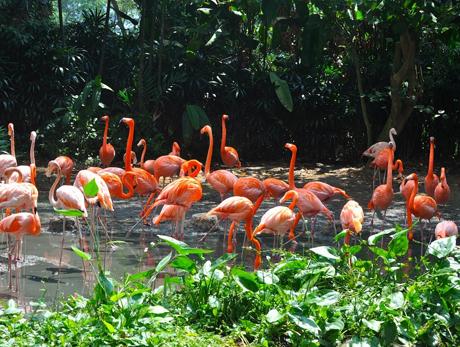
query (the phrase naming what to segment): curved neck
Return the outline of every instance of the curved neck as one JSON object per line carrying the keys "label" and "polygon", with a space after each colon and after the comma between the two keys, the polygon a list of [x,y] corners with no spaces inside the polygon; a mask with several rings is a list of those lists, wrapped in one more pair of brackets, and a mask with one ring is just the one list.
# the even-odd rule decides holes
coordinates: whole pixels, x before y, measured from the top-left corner
{"label": "curved neck", "polygon": [[446,188],[447,184],[447,181],[445,173],[445,169],[444,166],[441,170],[440,179],[442,188]]}
{"label": "curved neck", "polygon": [[411,232],[412,224],[412,213],[415,197],[418,191],[418,179],[416,176],[414,179],[414,188],[413,188],[410,196],[406,204],[407,222],[409,229],[409,234],[411,235],[412,231]]}
{"label": "curved neck", "polygon": [[394,154],[394,149],[392,148],[390,148],[387,167],[387,180],[386,182],[387,188],[392,188],[392,174]]}
{"label": "curved neck", "polygon": [[58,185],[61,179],[62,174],[61,171],[60,167],[58,165],[57,169],[57,173],[56,178],[53,184],[50,189],[49,194],[49,200],[52,206],[55,207],[57,206],[58,202],[56,198],[55,197],[55,192]]}
{"label": "curved neck", "polygon": [[105,148],[107,144],[108,129],[109,125],[109,120],[107,117],[105,120],[105,126],[103,136],[103,147]]}
{"label": "curved neck", "polygon": [[395,143],[392,131],[390,130],[389,134],[390,142],[391,142],[395,145],[397,143]]}
{"label": "curved neck", "polygon": [[15,144],[14,133],[14,129],[11,130],[10,143],[10,151],[12,156],[15,157]]}
{"label": "curved neck", "polygon": [[144,141],[142,142],[143,148],[141,156],[140,165],[142,169],[144,167],[144,163],[146,151],[147,150],[146,141]]}
{"label": "curved neck", "polygon": [[288,207],[291,211],[293,210],[297,203],[298,199],[298,195],[296,194],[295,193],[292,197],[292,201],[290,205]]}
{"label": "curved neck", "polygon": [[297,149],[291,149],[292,155],[291,153],[291,158],[289,170],[289,176],[288,180],[289,184],[289,189],[295,189],[294,174],[294,170],[295,166]]}
{"label": "curved neck", "polygon": [[399,159],[393,164],[392,170],[398,170],[398,173],[402,174],[404,170],[403,166],[403,162]]}
{"label": "curved neck", "polygon": [[222,115],[222,136],[220,149],[221,153],[223,153],[225,152],[226,138],[226,122],[224,117]]}
{"label": "curved neck", "polygon": [[[135,174],[131,172],[127,172],[123,175],[122,176],[122,185],[121,189],[120,196],[122,199],[129,199],[133,197],[134,193],[134,188],[130,181],[127,178],[128,175],[133,175]],[[128,191],[126,194],[124,191],[124,187],[125,185],[128,189]]]}
{"label": "curved neck", "polygon": [[31,142],[30,153],[30,160],[31,164],[34,164],[35,166],[35,154],[34,156],[35,142],[36,138],[34,137],[33,137]]}
{"label": "curved neck", "polygon": [[30,176],[31,182],[35,187],[36,185],[36,167],[34,163],[32,163],[30,165],[30,169],[31,174]]}
{"label": "curved neck", "polygon": [[133,123],[127,123],[129,128],[128,138],[127,140],[125,158],[125,171],[130,171],[132,170],[131,157],[132,145],[134,137],[134,121],[131,122]]}
{"label": "curved neck", "polygon": [[205,176],[208,176],[210,173],[211,162],[212,158],[213,146],[213,136],[212,131],[213,130],[209,129],[205,132],[208,134],[209,138],[209,144],[206,161],[205,166]]}
{"label": "curved neck", "polygon": [[432,176],[433,175],[434,157],[434,142],[430,142],[429,162],[428,171],[428,176]]}

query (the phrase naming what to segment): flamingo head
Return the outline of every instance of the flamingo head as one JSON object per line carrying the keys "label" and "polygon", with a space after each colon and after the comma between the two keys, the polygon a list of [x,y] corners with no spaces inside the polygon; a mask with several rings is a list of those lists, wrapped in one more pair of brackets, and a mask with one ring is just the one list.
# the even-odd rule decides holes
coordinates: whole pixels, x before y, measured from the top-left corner
{"label": "flamingo head", "polygon": [[430,137],[430,143],[433,143],[434,145],[435,141],[435,137],[431,136],[433,137]]}
{"label": "flamingo head", "polygon": [[440,179],[442,180],[446,179],[445,169],[443,166],[441,169]]}
{"label": "flamingo head", "polygon": [[390,130],[390,134],[394,135],[395,137],[397,134],[397,132],[395,128],[391,128]]}
{"label": "flamingo head", "polygon": [[13,123],[9,123],[8,126],[8,135],[11,136],[14,134],[14,127]]}
{"label": "flamingo head", "polygon": [[146,144],[146,143],[145,139],[141,139],[137,144],[137,147],[145,146]]}
{"label": "flamingo head", "polygon": [[186,161],[181,165],[180,176],[183,176],[187,174],[187,175],[191,177],[195,177],[200,173],[203,166],[203,164],[197,160],[193,159],[192,160]]}
{"label": "flamingo head", "polygon": [[105,115],[103,116],[102,116],[100,120],[104,122],[109,120],[109,116]]}
{"label": "flamingo head", "polygon": [[226,121],[229,119],[229,116],[225,114],[222,116],[222,119]]}
{"label": "flamingo head", "polygon": [[45,173],[47,177],[50,177],[55,171],[59,171],[61,170],[60,166],[58,162],[54,160],[50,161],[49,162]]}
{"label": "flamingo head", "polygon": [[173,151],[177,153],[180,153],[181,149],[179,144],[178,143],[174,141],[172,147],[173,147]]}
{"label": "flamingo head", "polygon": [[414,180],[414,181],[418,181],[418,177],[416,173],[413,173],[409,175],[405,178],[405,181]]}
{"label": "flamingo head", "polygon": [[294,190],[288,190],[284,195],[279,201],[280,203],[284,203],[285,201],[292,200],[296,200],[298,197],[298,193]]}
{"label": "flamingo head", "polygon": [[120,120],[120,124],[123,123],[130,127],[133,126],[134,126],[134,119],[127,117],[125,117]]}
{"label": "flamingo head", "polygon": [[297,151],[297,146],[295,145],[290,143],[286,143],[285,146],[285,148],[289,149],[290,151],[295,152]]}
{"label": "flamingo head", "polygon": [[205,125],[200,131],[201,134],[209,133],[208,134],[212,133],[212,130],[210,126],[209,125]]}
{"label": "flamingo head", "polygon": [[30,134],[30,141],[33,141],[31,142],[35,141],[36,137],[37,137],[37,133],[34,131],[33,130]]}

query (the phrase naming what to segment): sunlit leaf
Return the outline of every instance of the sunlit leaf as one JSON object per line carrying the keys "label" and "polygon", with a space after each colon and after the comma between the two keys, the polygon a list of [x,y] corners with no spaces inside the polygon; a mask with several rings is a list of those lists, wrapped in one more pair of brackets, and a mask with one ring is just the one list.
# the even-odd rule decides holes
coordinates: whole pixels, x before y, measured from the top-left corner
{"label": "sunlit leaf", "polygon": [[456,245],[456,236],[452,236],[450,237],[439,239],[434,241],[429,244],[427,252],[432,255],[438,258],[444,258],[446,257],[455,249]]}
{"label": "sunlit leaf", "polygon": [[106,294],[107,295],[111,295],[113,291],[114,287],[112,280],[105,275],[104,272],[100,271],[98,277],[98,281],[100,285]]}
{"label": "sunlit leaf", "polygon": [[337,242],[346,236],[347,232],[347,230],[344,230],[342,231],[336,235],[335,234],[334,241]]}
{"label": "sunlit leaf", "polygon": [[371,320],[363,319],[362,322],[370,329],[378,333],[379,332],[381,328],[381,323],[383,322],[375,320]]}
{"label": "sunlit leaf", "polygon": [[83,216],[83,212],[79,210],[73,209],[60,209],[54,208],[54,211],[58,214],[65,216],[74,217],[79,217]]}
{"label": "sunlit leaf", "polygon": [[187,256],[183,255],[176,258],[172,261],[170,265],[174,268],[183,270],[189,272],[189,273],[193,271],[196,267],[195,262]]}
{"label": "sunlit leaf", "polygon": [[92,259],[91,255],[83,251],[82,251],[76,247],[73,246],[71,247],[74,253],[82,259],[88,261]]}
{"label": "sunlit leaf", "polygon": [[272,324],[277,322],[282,319],[283,319],[284,315],[280,313],[277,309],[272,309],[266,314],[266,318],[268,322]]}
{"label": "sunlit leaf", "polygon": [[404,304],[404,296],[402,292],[395,292],[390,296],[390,300],[389,307],[396,310],[401,308]]}
{"label": "sunlit leaf", "polygon": [[331,252],[334,252],[333,248],[328,246],[318,246],[320,247],[315,247],[310,249],[312,252],[328,259],[333,260],[338,260],[341,258],[336,255],[335,255]]}
{"label": "sunlit leaf", "polygon": [[94,178],[91,180],[83,187],[85,196],[91,198],[97,196],[98,192],[99,192],[99,188]]}
{"label": "sunlit leaf", "polygon": [[325,329],[327,331],[336,330],[340,331],[344,329],[345,325],[343,321],[341,319],[337,319],[335,320],[327,323]]}
{"label": "sunlit leaf", "polygon": [[161,315],[166,313],[170,311],[165,308],[165,307],[158,305],[154,305],[156,306],[151,306],[149,309],[150,312],[157,315]]}
{"label": "sunlit leaf", "polygon": [[163,258],[157,265],[155,269],[155,272],[159,273],[164,270],[164,269],[168,264],[170,261],[172,257],[172,252],[171,252]]}
{"label": "sunlit leaf", "polygon": [[291,319],[293,323],[297,325],[299,327],[317,336],[321,330],[318,325],[317,325],[313,319],[303,316],[296,315],[289,313],[288,314],[288,315]]}
{"label": "sunlit leaf", "polygon": [[164,235],[158,235],[159,238],[164,241],[178,253],[181,255],[200,254],[204,254],[211,253],[214,251],[210,250],[197,248],[193,248],[188,245],[185,243],[174,238]]}
{"label": "sunlit leaf", "polygon": [[398,232],[392,236],[392,239],[388,245],[388,250],[392,255],[397,256],[402,256],[406,254],[408,249],[409,243],[409,241],[407,237],[407,231],[406,229],[399,232]]}
{"label": "sunlit leaf", "polygon": [[259,286],[257,282],[256,277],[254,273],[250,273],[243,270],[236,268],[231,269],[231,273],[234,279],[237,283],[242,289],[251,291],[256,292],[259,290]]}
{"label": "sunlit leaf", "polygon": [[116,330],[113,325],[106,321],[102,319],[102,321],[105,326],[110,333],[114,333]]}
{"label": "sunlit leaf", "polygon": [[392,233],[396,231],[395,230],[394,228],[390,228],[372,235],[368,238],[368,244],[372,246],[376,245],[377,242],[381,240],[384,236]]}

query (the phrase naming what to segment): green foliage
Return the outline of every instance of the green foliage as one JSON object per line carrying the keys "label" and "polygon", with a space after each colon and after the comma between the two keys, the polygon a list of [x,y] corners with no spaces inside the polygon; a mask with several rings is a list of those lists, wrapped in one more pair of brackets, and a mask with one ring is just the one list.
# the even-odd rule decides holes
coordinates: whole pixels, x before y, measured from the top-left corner
{"label": "green foliage", "polygon": [[[192,248],[184,243],[165,236],[159,238],[174,249],[161,260],[155,268],[128,276],[119,284],[102,272],[97,274],[98,282],[93,297],[88,299],[78,296],[67,298],[59,312],[49,311],[43,304],[34,303],[34,313],[25,315],[12,300],[0,313],[0,330],[9,344],[22,345],[33,343],[50,344],[90,345],[151,345],[184,346],[213,345],[234,346],[244,344],[267,346],[283,345],[310,346],[345,344],[356,345],[459,345],[460,279],[460,250],[453,239],[434,241],[428,255],[418,259],[406,258],[407,246],[402,240],[408,231],[397,228],[386,232],[393,240],[386,249],[375,246],[375,236],[355,246],[338,249],[318,247],[303,255],[286,253],[278,263],[270,265],[269,269],[252,272],[229,265],[236,255],[227,254],[214,261],[203,261],[201,257],[204,251]],[[378,255],[372,261],[358,258],[351,249],[357,246],[364,249],[368,248]],[[152,290],[150,286],[160,273],[164,274],[162,285]],[[74,252],[84,259],[90,260],[85,253],[75,248]],[[167,269],[171,266],[177,271],[173,274]]]}
{"label": "green foliage", "polygon": [[9,147],[10,143],[9,142],[9,138],[8,133],[6,128],[2,126],[0,126],[0,152],[5,152],[9,153]]}

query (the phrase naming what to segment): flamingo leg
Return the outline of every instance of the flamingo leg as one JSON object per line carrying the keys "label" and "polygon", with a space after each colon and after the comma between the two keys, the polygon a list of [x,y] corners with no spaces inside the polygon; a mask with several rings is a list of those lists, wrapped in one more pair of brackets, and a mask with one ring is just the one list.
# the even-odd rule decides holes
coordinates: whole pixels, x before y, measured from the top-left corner
{"label": "flamingo leg", "polygon": [[236,239],[234,233],[235,226],[235,222],[233,221],[230,226],[227,239],[227,253],[233,253],[234,249],[236,246]]}

